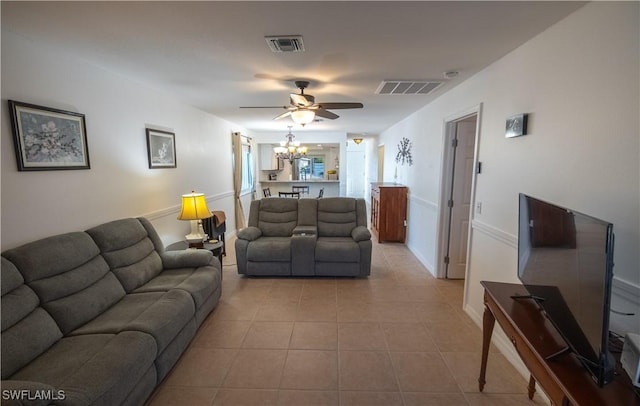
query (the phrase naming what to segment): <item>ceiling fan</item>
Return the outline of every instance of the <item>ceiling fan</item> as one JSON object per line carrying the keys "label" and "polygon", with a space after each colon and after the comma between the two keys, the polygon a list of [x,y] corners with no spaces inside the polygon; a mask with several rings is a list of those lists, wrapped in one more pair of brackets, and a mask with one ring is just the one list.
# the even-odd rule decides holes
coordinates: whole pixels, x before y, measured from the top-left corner
{"label": "ceiling fan", "polygon": [[309,81],[298,80],[294,82],[300,93],[290,93],[290,106],[269,106],[247,107],[239,107],[242,108],[285,108],[287,111],[275,117],[274,120],[276,120],[290,116],[294,122],[303,126],[313,121],[316,116],[334,120],[340,116],[328,110],[341,109],[350,109],[363,108],[363,104],[358,102],[338,102],[316,103],[314,95],[305,94],[304,90],[309,86]]}

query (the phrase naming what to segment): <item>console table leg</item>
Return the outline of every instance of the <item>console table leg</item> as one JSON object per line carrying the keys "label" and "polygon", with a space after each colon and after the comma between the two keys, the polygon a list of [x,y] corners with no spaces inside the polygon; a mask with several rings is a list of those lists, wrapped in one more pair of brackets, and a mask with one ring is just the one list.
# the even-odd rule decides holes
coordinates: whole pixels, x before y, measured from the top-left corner
{"label": "console table leg", "polygon": [[484,388],[486,381],[485,379],[486,375],[486,368],[489,350],[491,342],[491,337],[495,322],[495,318],[489,308],[485,306],[483,317],[483,334],[482,355],[480,375],[478,380],[479,384],[479,391],[482,392]]}
{"label": "console table leg", "polygon": [[532,376],[534,375],[530,375],[529,383],[527,388],[528,390],[528,396],[530,400],[532,400],[536,391],[535,386],[536,386],[536,382],[534,377]]}

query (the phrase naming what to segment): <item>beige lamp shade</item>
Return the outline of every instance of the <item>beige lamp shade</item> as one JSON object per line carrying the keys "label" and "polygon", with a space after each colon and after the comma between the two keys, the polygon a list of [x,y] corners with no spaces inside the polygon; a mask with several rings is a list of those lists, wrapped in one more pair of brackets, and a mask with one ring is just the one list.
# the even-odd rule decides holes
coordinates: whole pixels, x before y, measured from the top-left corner
{"label": "beige lamp shade", "polygon": [[182,206],[181,211],[178,217],[179,220],[198,220],[211,217],[212,213],[207,206],[204,194],[192,192],[193,193],[182,195]]}
{"label": "beige lamp shade", "polygon": [[310,123],[314,120],[315,116],[315,112],[311,110],[303,109],[299,109],[291,112],[291,118],[295,123],[303,126]]}

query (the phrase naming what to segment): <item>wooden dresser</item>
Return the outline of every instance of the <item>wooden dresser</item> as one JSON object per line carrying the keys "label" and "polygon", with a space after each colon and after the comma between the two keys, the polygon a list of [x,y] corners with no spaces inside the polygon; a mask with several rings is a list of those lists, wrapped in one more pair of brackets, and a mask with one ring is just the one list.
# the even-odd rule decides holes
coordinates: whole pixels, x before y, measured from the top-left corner
{"label": "wooden dresser", "polygon": [[406,186],[390,183],[371,183],[371,228],[373,232],[377,237],[378,242],[405,242],[406,234],[407,204],[407,195],[408,191]]}

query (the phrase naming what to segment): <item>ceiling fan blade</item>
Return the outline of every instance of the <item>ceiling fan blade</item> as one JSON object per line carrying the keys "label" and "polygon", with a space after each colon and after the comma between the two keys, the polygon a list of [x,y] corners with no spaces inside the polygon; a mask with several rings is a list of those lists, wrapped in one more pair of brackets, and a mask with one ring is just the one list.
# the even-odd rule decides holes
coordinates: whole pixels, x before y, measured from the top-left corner
{"label": "ceiling fan blade", "polygon": [[279,108],[288,109],[288,107],[286,106],[240,106],[239,108],[243,109],[256,108]]}
{"label": "ceiling fan blade", "polygon": [[319,108],[315,110],[314,111],[317,117],[318,116],[329,119],[335,119],[339,117],[338,115],[334,113],[329,111],[322,108]]}
{"label": "ceiling fan blade", "polygon": [[278,120],[286,117],[291,115],[291,111],[287,111],[273,118],[275,119],[272,120]]}
{"label": "ceiling fan blade", "polygon": [[318,103],[319,107],[325,109],[350,109],[363,108],[363,104],[358,102],[329,102],[325,103]]}
{"label": "ceiling fan blade", "polygon": [[315,97],[311,95],[305,94],[298,94],[292,93],[291,95],[290,93],[290,98],[291,104],[296,106],[299,107],[309,107],[314,104],[315,100]]}

